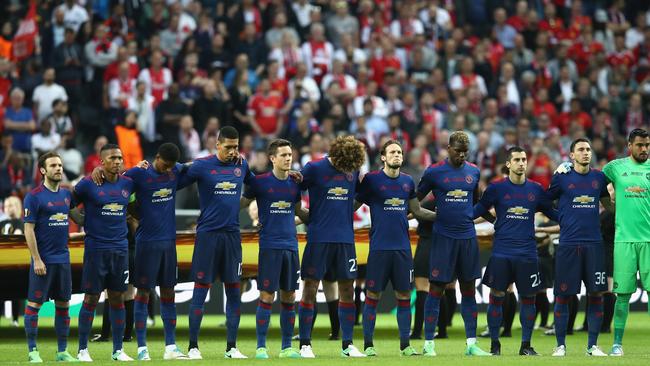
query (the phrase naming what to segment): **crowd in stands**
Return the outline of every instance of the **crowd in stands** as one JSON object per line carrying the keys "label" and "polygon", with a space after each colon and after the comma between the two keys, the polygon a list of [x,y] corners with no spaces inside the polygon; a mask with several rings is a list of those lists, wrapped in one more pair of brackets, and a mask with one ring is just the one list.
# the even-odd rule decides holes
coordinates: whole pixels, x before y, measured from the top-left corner
{"label": "crowd in stands", "polygon": [[[0,37],[0,197],[21,196],[40,179],[32,164],[39,153],[55,149],[63,156],[65,175],[70,182],[99,165],[98,150],[110,140],[122,146],[126,168],[152,156],[160,142],[173,142],[181,146],[185,162],[215,152],[216,132],[224,125],[236,126],[242,137],[240,147],[256,173],[269,169],[265,148],[270,138],[287,137],[295,146],[295,168],[327,153],[329,141],[339,134],[352,134],[365,143],[368,155],[366,170],[378,167],[378,148],[388,137],[403,142],[406,170],[417,182],[425,166],[444,158],[449,132],[463,129],[470,137],[470,160],[480,167],[484,182],[498,175],[508,148],[519,143],[529,151],[529,177],[546,186],[556,165],[567,158],[569,141],[584,136],[592,139],[596,166],[625,154],[625,135],[634,128],[648,128],[650,116],[650,2],[623,0],[291,0],[111,0],[2,1]],[[23,19],[29,14],[31,2],[35,4],[38,31],[33,54],[17,59],[14,38]]]}

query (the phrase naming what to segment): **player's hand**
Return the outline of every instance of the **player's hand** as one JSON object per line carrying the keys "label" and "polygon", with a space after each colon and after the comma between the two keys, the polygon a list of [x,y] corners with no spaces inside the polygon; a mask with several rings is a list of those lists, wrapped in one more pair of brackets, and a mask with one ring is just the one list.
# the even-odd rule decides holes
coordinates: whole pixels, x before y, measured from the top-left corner
{"label": "player's hand", "polygon": [[92,171],[91,175],[91,179],[97,186],[101,186],[103,183],[105,178],[104,175],[104,171],[102,167],[97,167]]}
{"label": "player's hand", "polygon": [[148,169],[150,165],[148,161],[146,160],[142,160],[135,166],[142,169]]}
{"label": "player's hand", "polygon": [[240,165],[244,163],[243,162],[245,158],[243,154],[240,154],[237,159],[236,161],[236,165]]}
{"label": "player's hand", "polygon": [[302,183],[303,179],[303,175],[298,171],[292,170],[288,173],[291,178],[298,183]]}
{"label": "player's hand", "polygon": [[545,227],[536,226],[535,229],[535,233],[546,233]]}
{"label": "player's hand", "polygon": [[41,258],[34,260],[33,264],[33,268],[36,275],[42,276],[46,275],[46,267]]}
{"label": "player's hand", "polygon": [[554,173],[555,174],[566,174],[570,172],[572,170],[573,166],[571,162],[564,162],[558,166]]}

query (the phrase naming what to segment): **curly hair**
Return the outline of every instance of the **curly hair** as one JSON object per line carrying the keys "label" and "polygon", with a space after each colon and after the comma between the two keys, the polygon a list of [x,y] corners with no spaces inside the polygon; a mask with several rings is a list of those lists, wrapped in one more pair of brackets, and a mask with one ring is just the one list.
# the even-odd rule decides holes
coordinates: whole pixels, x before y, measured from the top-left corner
{"label": "curly hair", "polygon": [[465,145],[469,145],[469,138],[467,134],[465,132],[461,131],[454,131],[449,137],[449,145],[451,146],[457,144]]}
{"label": "curly hair", "polygon": [[338,171],[349,173],[358,171],[365,161],[365,148],[363,144],[352,136],[340,136],[335,139],[330,148],[329,155],[333,165]]}

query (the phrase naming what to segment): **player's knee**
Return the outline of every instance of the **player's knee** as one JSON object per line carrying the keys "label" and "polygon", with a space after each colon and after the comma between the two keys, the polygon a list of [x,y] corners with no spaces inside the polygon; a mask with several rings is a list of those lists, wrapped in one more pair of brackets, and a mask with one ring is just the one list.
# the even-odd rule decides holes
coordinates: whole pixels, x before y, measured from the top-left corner
{"label": "player's knee", "polygon": [[415,285],[416,291],[421,291],[428,292],[430,287],[428,278],[420,277],[416,277],[415,280]]}
{"label": "player's knee", "polygon": [[501,291],[493,289],[490,290],[490,295],[497,297],[503,297],[507,294],[506,293],[505,291]]}
{"label": "player's knee", "polygon": [[476,287],[475,285],[475,281],[470,281],[466,282],[460,282],[460,286],[461,292],[475,292]]}
{"label": "player's knee", "polygon": [[58,308],[68,308],[69,306],[69,301],[61,301],[55,300],[55,306]]}
{"label": "player's knee", "polygon": [[354,295],[353,280],[345,280],[343,281],[339,281],[338,283],[339,293],[339,297],[341,301],[346,302],[352,302],[354,297]]}
{"label": "player's knee", "polygon": [[399,300],[410,300],[411,296],[411,295],[410,291],[396,291],[396,298]]}
{"label": "player's knee", "polygon": [[381,292],[369,291],[369,289],[366,293],[366,297],[375,300],[379,300],[381,296]]}
{"label": "player's knee", "polygon": [[42,307],[42,303],[35,302],[29,301],[27,303],[28,306],[33,308],[40,309]]}
{"label": "player's knee", "polygon": [[91,305],[95,305],[98,303],[100,296],[99,294],[85,294],[84,297],[84,303]]}
{"label": "player's knee", "polygon": [[111,305],[116,305],[122,303],[124,300],[124,293],[122,292],[112,291],[108,291],[108,300]]}
{"label": "player's knee", "polygon": [[304,282],[304,286],[302,294],[302,301],[310,304],[315,302],[317,290],[318,290],[318,283],[320,283],[316,280],[306,279]]}
{"label": "player's knee", "polygon": [[265,303],[270,304],[274,301],[275,295],[274,293],[269,292],[265,291],[261,291],[260,294],[260,300]]}
{"label": "player's knee", "polygon": [[280,299],[282,303],[294,303],[295,301],[295,291],[280,291]]}
{"label": "player's knee", "polygon": [[[175,297],[175,292],[174,288],[161,288],[160,291],[161,297],[164,298],[171,298]],[[148,297],[149,295],[149,290],[143,290],[144,293],[145,291]]]}

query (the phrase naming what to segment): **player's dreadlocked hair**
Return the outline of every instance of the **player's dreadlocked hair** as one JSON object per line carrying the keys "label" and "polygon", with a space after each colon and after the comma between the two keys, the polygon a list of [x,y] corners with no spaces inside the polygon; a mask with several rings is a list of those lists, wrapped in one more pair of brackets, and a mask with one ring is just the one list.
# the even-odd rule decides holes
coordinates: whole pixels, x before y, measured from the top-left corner
{"label": "player's dreadlocked hair", "polygon": [[452,146],[456,144],[469,145],[469,138],[467,134],[465,132],[461,131],[455,131],[449,135],[449,145]]}
{"label": "player's dreadlocked hair", "polygon": [[365,150],[364,145],[352,136],[340,136],[335,139],[330,148],[329,153],[332,163],[337,170],[348,173],[358,171],[365,161]]}

